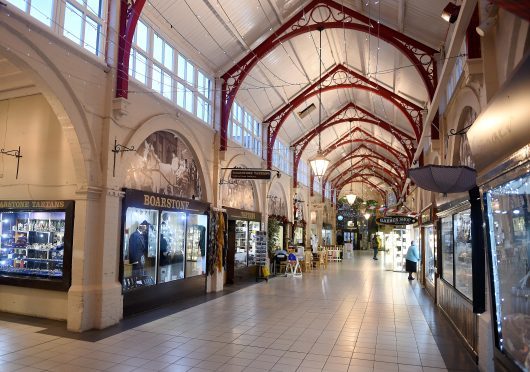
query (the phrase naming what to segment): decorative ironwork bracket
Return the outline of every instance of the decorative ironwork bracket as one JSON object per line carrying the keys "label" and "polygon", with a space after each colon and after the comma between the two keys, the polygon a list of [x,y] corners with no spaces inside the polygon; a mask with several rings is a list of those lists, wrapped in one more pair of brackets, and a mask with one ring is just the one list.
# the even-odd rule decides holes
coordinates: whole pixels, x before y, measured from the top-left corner
{"label": "decorative ironwork bracket", "polygon": [[465,135],[469,129],[473,124],[473,123],[457,131],[455,129],[451,129],[448,134],[448,138],[450,136],[462,135]]}
{"label": "decorative ironwork bracket", "polygon": [[135,146],[130,147],[130,148],[120,144],[118,144],[116,138],[115,140],[113,149],[110,151],[112,151],[114,155],[113,164],[113,177],[115,177],[116,158],[118,153],[120,153],[132,151],[136,151],[137,150],[133,147]]}
{"label": "decorative ironwork bracket", "polygon": [[16,179],[18,179],[19,170],[20,158],[22,158],[20,145],[17,150],[8,150],[0,149],[0,154],[4,155],[11,156],[15,157],[17,160],[16,175]]}

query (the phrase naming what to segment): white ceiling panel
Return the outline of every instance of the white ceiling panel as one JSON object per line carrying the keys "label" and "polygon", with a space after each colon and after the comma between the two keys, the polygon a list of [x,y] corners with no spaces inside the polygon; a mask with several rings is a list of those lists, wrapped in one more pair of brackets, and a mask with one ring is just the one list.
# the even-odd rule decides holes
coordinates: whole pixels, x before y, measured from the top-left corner
{"label": "white ceiling panel", "polygon": [[[300,35],[287,41],[268,52],[250,71],[235,98],[238,102],[261,119],[267,118],[285,105],[319,78],[319,37],[322,36],[322,74],[339,64],[344,64],[382,86],[421,107],[428,101],[428,94],[419,73],[408,58],[396,48],[378,38],[377,29],[369,34],[352,30],[327,28],[321,34],[317,31]],[[279,28],[290,17],[311,1],[309,0],[255,0],[243,2],[239,0],[151,0],[145,11],[159,22],[161,28],[167,27],[167,34],[176,34],[175,39],[186,39],[186,43],[199,50],[204,59],[213,65],[212,69],[221,75]],[[337,4],[357,10],[375,21],[399,31],[435,49],[448,37],[449,25],[441,19],[440,14],[446,3],[438,0],[340,0]],[[326,119],[349,102],[356,104],[410,135],[415,135],[405,115],[391,103],[377,95],[364,90],[340,89],[322,93],[322,121]],[[319,124],[318,96],[313,96],[298,106],[286,119],[278,135],[284,142],[291,143],[300,138]],[[355,123],[356,127],[362,128],[383,142],[395,148],[401,147],[392,134],[366,123]],[[325,130],[321,136],[322,147],[328,146],[346,134],[349,129],[348,123]],[[318,139],[314,138],[307,147],[303,157],[313,156],[318,147]],[[316,109],[304,118],[299,118],[297,112],[315,103]],[[332,160],[340,159],[345,149],[339,149],[329,154]],[[162,13],[178,31],[170,30],[158,13]],[[394,156],[380,148],[376,148],[380,154],[395,161]],[[326,16],[325,12],[318,11],[315,16]],[[336,172],[342,172],[348,167],[342,166]]]}

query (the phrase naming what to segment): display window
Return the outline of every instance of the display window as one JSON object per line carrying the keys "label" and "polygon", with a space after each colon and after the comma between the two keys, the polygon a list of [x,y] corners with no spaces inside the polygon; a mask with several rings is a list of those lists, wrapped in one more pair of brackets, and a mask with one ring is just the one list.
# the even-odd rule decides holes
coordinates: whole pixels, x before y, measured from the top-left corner
{"label": "display window", "polygon": [[462,212],[455,214],[453,218],[454,224],[454,278],[455,288],[464,295],[471,300],[473,299],[472,290],[472,257],[471,234],[471,216],[470,209]]}
{"label": "display window", "polygon": [[188,221],[186,239],[186,277],[201,275],[206,273],[206,248],[207,215],[190,214],[188,217]]}
{"label": "display window", "polygon": [[530,174],[528,173],[520,177],[496,187],[485,193],[486,219],[488,231],[488,238],[493,289],[496,342],[497,347],[523,370],[527,371],[530,366],[530,308],[528,300],[530,293],[530,185]]}
{"label": "display window", "polygon": [[197,201],[173,198],[173,197],[133,190],[126,190],[124,203],[123,250],[122,283],[124,292],[163,283],[168,283],[191,277],[205,274],[206,270],[208,219],[206,213],[207,204]]}
{"label": "display window", "polygon": [[[0,283],[54,289],[68,289],[70,281],[70,271],[73,223],[73,202],[69,201],[0,201],[0,205],[7,209],[0,209],[0,227],[1,231],[0,244]],[[45,210],[49,207],[61,210]]]}
{"label": "display window", "polygon": [[184,278],[184,265],[185,249],[184,249],[186,225],[186,212],[173,212],[165,211],[161,213],[160,242],[159,255],[160,259],[159,272],[159,283],[168,282]]}
{"label": "display window", "polygon": [[124,290],[128,290],[132,289],[156,284],[156,272],[158,257],[158,211],[154,210],[129,207],[126,211],[124,232],[123,273],[124,273],[123,282]]}
{"label": "display window", "polygon": [[453,216],[448,216],[441,219],[441,237],[442,261],[442,278],[447,282],[452,285],[454,285],[454,276],[453,233]]}
{"label": "display window", "polygon": [[432,225],[424,227],[425,243],[425,267],[426,271],[425,275],[427,280],[434,284],[435,280],[436,257],[434,228]]}

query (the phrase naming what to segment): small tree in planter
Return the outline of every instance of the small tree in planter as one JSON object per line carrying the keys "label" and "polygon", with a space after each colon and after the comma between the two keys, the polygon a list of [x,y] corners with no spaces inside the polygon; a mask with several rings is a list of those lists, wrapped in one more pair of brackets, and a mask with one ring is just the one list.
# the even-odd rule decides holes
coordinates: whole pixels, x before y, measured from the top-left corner
{"label": "small tree in planter", "polygon": [[269,257],[272,258],[273,254],[271,253],[278,249],[279,249],[278,244],[278,235],[280,228],[281,224],[279,220],[275,218],[269,218],[268,221],[267,240],[268,238],[268,249]]}

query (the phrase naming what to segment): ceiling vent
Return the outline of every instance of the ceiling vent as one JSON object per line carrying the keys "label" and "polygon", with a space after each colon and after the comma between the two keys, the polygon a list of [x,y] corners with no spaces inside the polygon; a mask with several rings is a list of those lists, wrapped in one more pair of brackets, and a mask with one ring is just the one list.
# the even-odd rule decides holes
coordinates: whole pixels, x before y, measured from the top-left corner
{"label": "ceiling vent", "polygon": [[316,107],[314,103],[313,103],[307,107],[301,111],[300,111],[297,113],[300,118],[302,119],[309,115],[312,112],[316,109]]}

